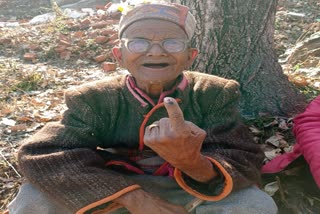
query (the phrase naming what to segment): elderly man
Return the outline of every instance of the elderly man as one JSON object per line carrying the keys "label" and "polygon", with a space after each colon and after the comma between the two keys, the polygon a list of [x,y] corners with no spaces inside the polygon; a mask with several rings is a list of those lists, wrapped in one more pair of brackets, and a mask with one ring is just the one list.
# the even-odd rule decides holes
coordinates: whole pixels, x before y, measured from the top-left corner
{"label": "elderly man", "polygon": [[277,209],[272,199],[255,186],[259,181],[260,171],[264,157],[263,153],[253,141],[246,127],[241,124],[237,107],[239,92],[237,82],[202,73],[186,71],[198,54],[198,50],[190,47],[190,40],[195,30],[195,21],[188,8],[181,5],[165,3],[140,4],[121,17],[119,28],[119,36],[121,44],[113,49],[113,53],[120,65],[129,71],[130,75],[115,76],[96,82],[83,85],[66,92],[65,98],[68,108],[61,121],[47,124],[44,128],[23,144],[18,155],[20,168],[29,182],[22,186],[17,198],[9,205],[10,213],[91,213],[182,214],[187,212],[185,205],[197,198],[204,202],[191,212],[199,214],[204,213],[276,213]]}

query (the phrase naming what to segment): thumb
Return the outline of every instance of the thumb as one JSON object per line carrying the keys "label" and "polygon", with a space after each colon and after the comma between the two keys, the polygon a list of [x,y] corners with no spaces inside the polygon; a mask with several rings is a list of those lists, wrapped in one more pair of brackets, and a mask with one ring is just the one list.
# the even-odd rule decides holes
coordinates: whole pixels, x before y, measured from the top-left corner
{"label": "thumb", "polygon": [[164,103],[166,110],[167,110],[170,122],[173,129],[176,130],[183,128],[185,125],[185,123],[183,113],[178,104],[176,100],[170,97],[166,97],[165,99],[164,97]]}

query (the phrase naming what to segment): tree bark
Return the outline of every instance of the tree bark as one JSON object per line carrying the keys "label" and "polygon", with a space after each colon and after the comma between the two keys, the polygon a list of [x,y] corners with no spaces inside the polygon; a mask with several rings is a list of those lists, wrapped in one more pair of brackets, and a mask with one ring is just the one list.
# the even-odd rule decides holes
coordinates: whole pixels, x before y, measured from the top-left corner
{"label": "tree bark", "polygon": [[192,69],[236,80],[240,83],[241,87],[242,97],[240,104],[243,116],[257,116],[263,114],[280,115],[285,116],[292,115],[300,112],[304,109],[306,101],[304,96],[290,83],[287,77],[283,72],[273,48],[274,44],[274,25],[277,0],[199,0],[195,1],[183,0],[173,0],[170,2],[177,2],[189,6],[196,18],[197,22],[197,31],[191,42],[201,51]]}

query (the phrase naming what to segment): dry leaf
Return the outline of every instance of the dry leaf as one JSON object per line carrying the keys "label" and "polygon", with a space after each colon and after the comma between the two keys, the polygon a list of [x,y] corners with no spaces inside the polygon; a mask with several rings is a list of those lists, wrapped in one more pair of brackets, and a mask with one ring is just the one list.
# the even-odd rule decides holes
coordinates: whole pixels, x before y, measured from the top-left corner
{"label": "dry leaf", "polygon": [[287,130],[290,128],[287,126],[287,122],[284,120],[280,120],[279,126],[278,127],[283,130]]}
{"label": "dry leaf", "polygon": [[301,76],[297,77],[293,79],[291,79],[291,82],[297,86],[300,87],[304,87],[308,85],[308,83],[305,77]]}
{"label": "dry leaf", "polygon": [[255,143],[259,143],[260,139],[259,137],[253,137],[253,139]]}
{"label": "dry leaf", "polygon": [[306,197],[311,206],[314,206],[314,199],[307,196]]}
{"label": "dry leaf", "polygon": [[16,123],[16,121],[11,119],[5,118],[4,117],[0,123],[1,124],[7,125],[8,126],[14,126]]}
{"label": "dry leaf", "polygon": [[31,100],[31,104],[32,104],[39,107],[41,106],[45,106],[45,104],[43,100],[39,98],[35,98]]}
{"label": "dry leaf", "polygon": [[261,135],[262,132],[257,128],[253,126],[250,126],[249,129],[251,132],[252,133],[255,135]]}
{"label": "dry leaf", "polygon": [[10,182],[5,184],[1,187],[6,188],[11,188],[15,187],[15,183],[14,182]]}
{"label": "dry leaf", "polygon": [[34,119],[30,117],[26,116],[21,116],[23,117],[19,117],[18,116],[17,121],[26,122],[32,122]]}
{"label": "dry leaf", "polygon": [[279,189],[279,186],[277,181],[275,181],[270,183],[269,183],[265,185],[264,190],[269,196],[273,196]]}
{"label": "dry leaf", "polygon": [[268,160],[272,160],[273,159],[281,154],[281,149],[278,148],[273,150],[267,151],[264,152],[266,157]]}
{"label": "dry leaf", "polygon": [[285,146],[284,151],[286,153],[294,151],[293,150],[293,146],[290,145],[286,147]]}
{"label": "dry leaf", "polygon": [[41,127],[43,124],[35,122],[33,122],[27,129],[26,131],[28,132],[32,132]]}
{"label": "dry leaf", "polygon": [[279,141],[279,148],[283,148],[282,149],[289,147],[289,145],[287,141],[283,139],[282,139],[280,140]]}
{"label": "dry leaf", "polygon": [[277,135],[272,136],[266,140],[266,143],[268,143],[275,146],[276,147],[280,147],[281,142],[283,139],[284,138],[281,134],[277,133],[275,134]]}
{"label": "dry leaf", "polygon": [[25,131],[27,128],[26,124],[19,124],[17,125],[13,126],[9,129],[13,132]]}
{"label": "dry leaf", "polygon": [[13,109],[11,108],[7,108],[9,107],[1,109],[1,115],[7,115],[13,112]]}
{"label": "dry leaf", "polygon": [[35,114],[35,116],[37,120],[37,121],[42,122],[47,122],[59,120],[61,117],[62,116],[56,113],[50,112],[43,112],[45,113],[39,114],[40,113]]}
{"label": "dry leaf", "polygon": [[270,123],[264,125],[265,128],[276,125],[279,123],[277,122],[279,121],[275,120]]}

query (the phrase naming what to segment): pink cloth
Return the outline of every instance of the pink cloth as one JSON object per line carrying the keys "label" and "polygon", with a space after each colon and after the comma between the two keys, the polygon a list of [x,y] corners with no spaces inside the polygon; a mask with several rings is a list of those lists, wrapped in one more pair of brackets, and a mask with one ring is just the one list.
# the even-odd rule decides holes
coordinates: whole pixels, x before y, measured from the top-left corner
{"label": "pink cloth", "polygon": [[281,155],[275,158],[263,166],[262,173],[275,173],[280,171],[284,169],[294,160],[302,154],[309,165],[314,179],[320,189],[320,96],[319,96],[311,102],[307,107],[305,111],[297,116],[294,120],[294,126],[293,131],[295,135],[297,143],[295,144],[292,152]]}

